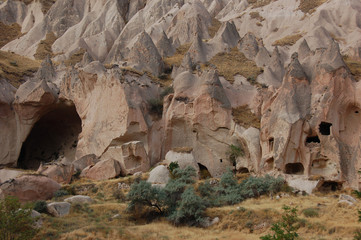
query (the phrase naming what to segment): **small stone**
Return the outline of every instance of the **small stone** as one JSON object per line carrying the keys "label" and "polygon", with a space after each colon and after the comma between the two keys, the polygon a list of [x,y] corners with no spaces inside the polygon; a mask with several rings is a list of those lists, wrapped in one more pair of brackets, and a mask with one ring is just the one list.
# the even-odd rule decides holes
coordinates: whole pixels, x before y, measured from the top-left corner
{"label": "small stone", "polygon": [[61,217],[69,214],[70,210],[71,204],[67,202],[52,202],[54,203],[50,203],[47,205],[47,209],[48,213],[55,217]]}

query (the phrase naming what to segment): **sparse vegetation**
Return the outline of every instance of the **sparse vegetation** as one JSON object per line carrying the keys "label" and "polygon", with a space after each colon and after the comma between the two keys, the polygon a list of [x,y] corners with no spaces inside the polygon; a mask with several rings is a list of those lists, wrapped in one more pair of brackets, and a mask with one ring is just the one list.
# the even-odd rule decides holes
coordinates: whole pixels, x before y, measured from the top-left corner
{"label": "sparse vegetation", "polygon": [[298,239],[298,235],[297,231],[298,227],[296,223],[298,223],[299,219],[297,216],[297,208],[292,208],[288,206],[283,206],[284,213],[282,217],[282,221],[280,221],[272,225],[271,230],[274,232],[273,235],[268,234],[268,235],[262,237],[259,239],[266,240],[293,240]]}
{"label": "sparse vegetation", "polygon": [[328,0],[300,0],[300,4],[298,8],[300,10],[305,13],[309,13],[310,14],[314,12],[317,7],[318,7],[327,1]]}
{"label": "sparse vegetation", "polygon": [[263,69],[257,66],[255,62],[246,58],[244,54],[239,51],[237,47],[231,49],[229,53],[224,53],[226,52],[219,53],[212,58],[209,62],[217,67],[219,74],[227,80],[232,83],[234,82],[234,76],[238,74],[243,76],[248,79],[252,78],[256,79],[258,75],[262,73]]}
{"label": "sparse vegetation", "polygon": [[239,157],[244,155],[244,153],[243,149],[239,146],[238,146],[231,144],[229,147],[228,153],[229,159],[233,166],[237,165],[236,164],[236,159]]}
{"label": "sparse vegetation", "polygon": [[0,238],[4,240],[25,240],[33,238],[37,232],[37,230],[34,225],[36,219],[31,218],[31,210],[29,206],[21,205],[18,199],[14,197],[8,196],[0,202]]}
{"label": "sparse vegetation", "polygon": [[10,52],[0,51],[0,76],[9,81],[13,86],[17,88],[23,83],[25,78],[33,75],[38,69],[40,65],[40,62],[36,61],[30,59]]}
{"label": "sparse vegetation", "polygon": [[[45,15],[47,12],[56,1],[57,0],[40,0],[40,2],[42,5],[42,11]],[[21,1],[28,5],[29,4],[33,2],[35,0],[19,0]]]}
{"label": "sparse vegetation", "polygon": [[176,49],[176,53],[173,56],[165,58],[164,61],[166,65],[171,66],[175,65],[174,66],[178,67],[180,66],[185,55],[188,51],[191,45],[192,44],[185,44],[180,46]]}
{"label": "sparse vegetation", "polygon": [[256,19],[260,21],[261,22],[265,20],[259,13],[260,12],[251,12],[249,13],[251,18],[252,19]]}
{"label": "sparse vegetation", "polygon": [[57,39],[54,33],[52,32],[46,34],[46,38],[43,40],[41,40],[39,44],[35,54],[34,53],[34,58],[38,60],[42,60],[46,58],[48,54],[51,58],[53,56],[52,47],[53,44],[56,40]]}
{"label": "sparse vegetation", "polygon": [[193,150],[193,148],[189,147],[176,147],[171,150],[178,153],[191,153]]}
{"label": "sparse vegetation", "polygon": [[163,112],[163,99],[157,98],[153,98],[148,101],[149,110],[150,114],[157,115],[155,116],[161,117]]}
{"label": "sparse vegetation", "polygon": [[252,7],[253,8],[257,8],[265,6],[276,0],[247,0],[248,2]]}
{"label": "sparse vegetation", "polygon": [[301,34],[293,34],[295,35],[290,35],[283,38],[275,41],[272,45],[275,46],[291,46],[295,44],[300,38],[302,38],[303,35]]}
{"label": "sparse vegetation", "polygon": [[47,205],[46,201],[42,200],[39,200],[35,202],[34,207],[33,209],[38,212],[41,213],[47,213]]}
{"label": "sparse vegetation", "polygon": [[8,25],[5,24],[0,21],[0,33],[3,33],[1,34],[0,35],[0,48],[1,48],[6,45],[6,44],[19,37],[22,35],[21,31],[21,27],[19,24],[15,23]]}
{"label": "sparse vegetation", "polygon": [[82,48],[79,49],[79,50],[70,56],[70,58],[65,61],[64,62],[66,66],[73,66],[77,63],[81,62],[84,54],[85,54],[86,50]]}
{"label": "sparse vegetation", "polygon": [[246,128],[252,127],[260,129],[260,119],[254,114],[251,111],[247,105],[244,105],[237,108],[233,108],[232,111],[233,120],[238,124]]}
{"label": "sparse vegetation", "polygon": [[356,81],[360,81],[361,79],[361,61],[352,60],[352,59],[347,56],[345,56],[343,57],[344,61],[350,70]]}
{"label": "sparse vegetation", "polygon": [[212,22],[210,28],[209,26],[208,32],[211,38],[213,38],[216,34],[221,26],[222,23],[218,20],[216,18],[212,18]]}
{"label": "sparse vegetation", "polygon": [[314,217],[318,217],[319,215],[319,209],[313,208],[308,208],[306,209],[305,209],[301,212],[305,215],[303,216],[310,218]]}

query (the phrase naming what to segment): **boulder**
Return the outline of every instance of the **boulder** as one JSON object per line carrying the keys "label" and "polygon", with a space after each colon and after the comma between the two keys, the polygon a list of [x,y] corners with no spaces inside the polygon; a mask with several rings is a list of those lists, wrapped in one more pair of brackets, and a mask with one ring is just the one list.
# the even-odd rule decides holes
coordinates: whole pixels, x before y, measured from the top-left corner
{"label": "boulder", "polygon": [[73,165],[53,164],[44,164],[46,165],[41,165],[38,170],[37,173],[44,175],[52,179],[57,182],[62,184],[66,184],[70,183],[72,176],[74,172],[74,167]]}
{"label": "boulder", "polygon": [[0,185],[1,194],[5,196],[9,195],[17,197],[21,202],[29,201],[44,200],[51,199],[56,191],[57,191],[62,187],[57,182],[45,176],[35,175],[24,175],[15,179],[5,182]]}
{"label": "boulder", "polygon": [[7,181],[11,179],[13,179],[20,175],[24,173],[24,172],[19,170],[5,169],[0,169],[0,184]]}
{"label": "boulder", "polygon": [[80,195],[76,195],[65,199],[64,201],[67,202],[71,204],[90,204],[94,202],[94,200],[88,196]]}
{"label": "boulder", "polygon": [[48,213],[55,217],[62,217],[68,215],[70,211],[71,205],[70,203],[66,202],[55,202],[47,204],[47,209]]}
{"label": "boulder", "polygon": [[35,226],[38,230],[39,229],[41,228],[43,224],[43,220],[41,218],[41,214],[38,212],[34,210],[32,210],[31,215],[32,218],[36,220],[35,222]]}
{"label": "boulder", "polygon": [[100,161],[95,154],[91,154],[84,156],[77,160],[73,161],[74,171],[76,172],[80,172],[87,167],[91,165],[94,165]]}
{"label": "boulder", "polygon": [[172,162],[177,162],[179,166],[181,169],[185,169],[188,165],[189,166],[193,167],[196,171],[197,172],[199,172],[199,167],[192,153],[191,152],[187,152],[177,151],[171,150],[166,154],[165,159],[169,165]]}
{"label": "boulder", "polygon": [[119,162],[113,159],[107,159],[109,160],[104,160],[99,162],[93,166],[88,167],[90,168],[85,168],[82,173],[82,176],[94,180],[105,180],[117,177],[121,172],[121,170]]}
{"label": "boulder", "polygon": [[154,184],[164,184],[168,183],[168,182],[170,178],[169,173],[169,171],[167,167],[163,165],[158,165],[160,166],[155,167],[149,174],[148,180],[147,181]]}

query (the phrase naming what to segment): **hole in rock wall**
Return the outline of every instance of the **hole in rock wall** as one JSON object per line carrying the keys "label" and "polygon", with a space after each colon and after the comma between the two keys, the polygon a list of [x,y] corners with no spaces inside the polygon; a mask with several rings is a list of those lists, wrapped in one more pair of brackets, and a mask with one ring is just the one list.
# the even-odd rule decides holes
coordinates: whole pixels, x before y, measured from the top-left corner
{"label": "hole in rock wall", "polygon": [[244,168],[240,168],[238,171],[238,173],[249,173],[249,172],[248,168],[243,167]]}
{"label": "hole in rock wall", "polygon": [[271,158],[266,160],[264,167],[266,171],[270,171],[273,170],[274,166],[274,159],[273,157]]}
{"label": "hole in rock wall", "polygon": [[304,168],[302,163],[288,163],[287,165],[286,163],[285,169],[285,173],[287,174],[291,174],[300,175],[304,174]]}
{"label": "hole in rock wall", "polygon": [[81,120],[76,111],[75,106],[70,106],[65,104],[61,104],[40,118],[38,122],[36,122],[27,138],[23,144],[18,161],[18,167],[25,169],[38,169],[41,162],[49,162],[57,160],[63,156],[70,160],[74,159],[77,146],[78,136],[81,131]]}
{"label": "hole in rock wall", "polygon": [[320,140],[318,136],[310,136],[312,137],[307,137],[306,139],[306,143],[320,143]]}
{"label": "hole in rock wall", "polygon": [[269,150],[270,152],[273,151],[274,147],[274,138],[272,137],[271,139],[270,137],[268,141],[269,145]]}
{"label": "hole in rock wall", "polygon": [[198,164],[200,171],[200,178],[203,179],[207,179],[212,177],[210,173],[207,168],[208,167],[206,167],[203,165],[199,163]]}
{"label": "hole in rock wall", "polygon": [[332,125],[332,123],[325,122],[321,122],[319,126],[319,130],[322,135],[330,135],[330,131],[331,133],[330,129]]}
{"label": "hole in rock wall", "polygon": [[327,192],[341,190],[342,188],[342,183],[333,181],[325,181],[319,188],[318,190],[322,192]]}

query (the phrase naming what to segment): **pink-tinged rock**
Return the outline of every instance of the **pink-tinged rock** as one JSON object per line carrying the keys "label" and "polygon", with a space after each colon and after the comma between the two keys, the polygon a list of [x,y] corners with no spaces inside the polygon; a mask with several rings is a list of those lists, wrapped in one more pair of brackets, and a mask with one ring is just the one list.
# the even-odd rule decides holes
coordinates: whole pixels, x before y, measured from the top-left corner
{"label": "pink-tinged rock", "polygon": [[100,160],[94,154],[90,154],[85,156],[84,156],[77,160],[76,160],[72,163],[74,166],[74,170],[77,171],[81,171],[85,169],[87,167],[91,165],[95,165]]}
{"label": "pink-tinged rock", "polygon": [[94,165],[84,169],[82,175],[83,176],[90,179],[95,180],[105,180],[110,179],[116,177],[120,174],[121,170],[119,162],[113,159],[111,159],[107,160],[101,161]]}
{"label": "pink-tinged rock", "polygon": [[74,167],[73,165],[51,164],[49,165],[41,165],[38,170],[37,172],[50,178],[59,183],[66,184],[70,183],[72,175],[74,174]]}
{"label": "pink-tinged rock", "polygon": [[0,195],[5,196],[9,195],[17,197],[20,201],[24,202],[29,201],[44,200],[51,199],[56,191],[57,191],[62,187],[57,182],[45,176],[35,175],[24,175],[12,180],[6,182],[0,185]]}

